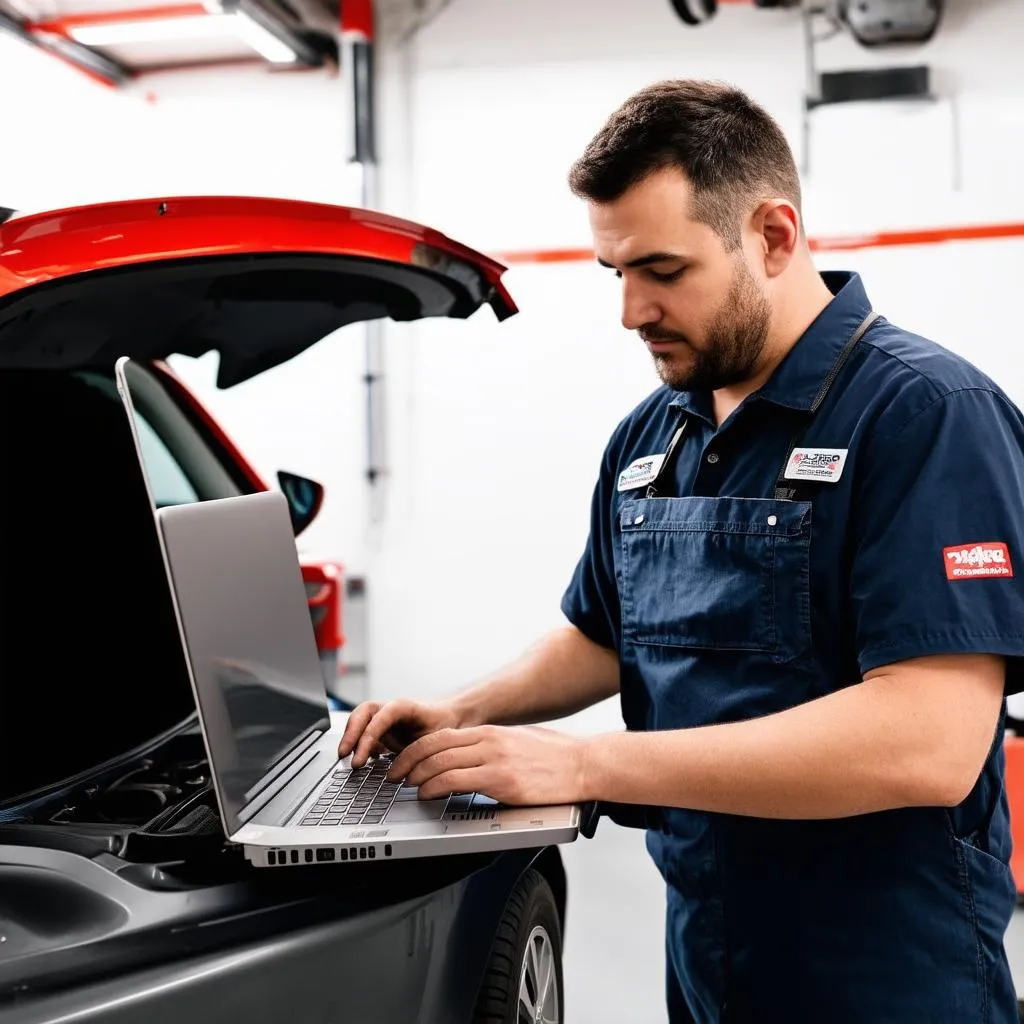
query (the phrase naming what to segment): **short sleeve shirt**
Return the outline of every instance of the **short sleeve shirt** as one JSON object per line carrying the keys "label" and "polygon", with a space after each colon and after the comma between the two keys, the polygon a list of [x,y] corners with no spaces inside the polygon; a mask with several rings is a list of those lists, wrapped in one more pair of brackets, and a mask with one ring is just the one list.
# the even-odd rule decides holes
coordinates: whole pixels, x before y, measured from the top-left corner
{"label": "short sleeve shirt", "polygon": [[[619,424],[606,448],[592,500],[590,535],[561,604],[564,613],[588,638],[617,652],[636,684],[674,686],[665,664],[684,664],[688,683],[699,695],[692,725],[736,717],[755,668],[743,650],[706,652],[683,644],[639,651],[623,641],[620,583],[622,554],[620,508],[636,491],[620,490],[624,472],[639,460],[663,454],[683,417],[688,428],[669,482],[673,496],[770,498],[795,436],[801,435],[797,451],[842,452],[841,474],[809,484],[812,509],[809,581],[810,647],[802,664],[811,677],[807,697],[852,684],[873,668],[915,657],[955,652],[990,652],[1008,657],[1008,692],[1024,689],[1021,667],[1024,650],[1024,417],[998,386],[965,359],[882,318],[861,338],[816,412],[809,412],[838,356],[871,307],[860,278],[849,272],[822,274],[834,297],[766,382],[719,427],[712,419],[710,394],[659,387]],[[728,687],[728,701],[715,695]]]}

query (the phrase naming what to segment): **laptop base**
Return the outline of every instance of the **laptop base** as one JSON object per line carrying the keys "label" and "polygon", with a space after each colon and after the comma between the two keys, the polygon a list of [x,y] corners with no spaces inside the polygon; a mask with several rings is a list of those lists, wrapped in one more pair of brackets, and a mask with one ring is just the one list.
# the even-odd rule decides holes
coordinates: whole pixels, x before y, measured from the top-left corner
{"label": "laptop base", "polygon": [[352,839],[344,843],[324,843],[299,846],[264,847],[244,844],[244,856],[255,867],[297,867],[330,864],[353,864],[373,861],[400,860],[539,847],[573,842],[579,834],[579,814],[574,813],[564,827],[540,827],[516,829],[498,829],[488,832],[475,832],[462,835],[446,833],[431,837],[419,836],[403,839],[398,837],[368,841],[364,839]]}

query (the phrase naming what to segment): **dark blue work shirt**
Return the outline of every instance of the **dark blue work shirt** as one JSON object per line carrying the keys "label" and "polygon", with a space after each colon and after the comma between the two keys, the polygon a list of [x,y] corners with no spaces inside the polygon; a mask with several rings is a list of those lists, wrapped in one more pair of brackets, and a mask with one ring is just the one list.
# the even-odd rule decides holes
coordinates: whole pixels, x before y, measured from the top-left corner
{"label": "dark blue work shirt", "polygon": [[[857,342],[822,400],[838,358],[871,309],[857,275],[825,273],[833,298],[768,380],[716,429],[709,394],[659,388],[618,425],[606,449],[593,499],[590,536],[561,607],[586,636],[620,654],[623,716],[630,729],[674,729],[739,720],[780,711],[857,683],[873,668],[915,657],[954,652],[990,652],[1008,657],[1008,691],[1024,686],[1024,417],[994,383],[964,359],[881,318]],[[1015,1003],[1001,940],[1015,901],[1000,727],[984,769],[971,795],[956,809],[913,808],[827,821],[778,821],[662,809],[647,844],[669,883],[668,955],[695,1021],[843,1022],[1015,1020]],[[687,425],[674,466],[650,498],[644,485],[683,419]],[[800,465],[794,496],[779,497],[780,469]]]}

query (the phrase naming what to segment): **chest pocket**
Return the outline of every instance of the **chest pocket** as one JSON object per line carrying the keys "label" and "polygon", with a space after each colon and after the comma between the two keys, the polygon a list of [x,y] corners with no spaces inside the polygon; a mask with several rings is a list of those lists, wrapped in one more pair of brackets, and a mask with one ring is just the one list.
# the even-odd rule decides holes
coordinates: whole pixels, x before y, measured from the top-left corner
{"label": "chest pocket", "polygon": [[637,644],[763,652],[778,661],[794,659],[810,646],[810,604],[809,559],[811,519],[811,503],[769,499],[688,497],[626,500],[620,508],[621,554],[621,592],[623,639]]}

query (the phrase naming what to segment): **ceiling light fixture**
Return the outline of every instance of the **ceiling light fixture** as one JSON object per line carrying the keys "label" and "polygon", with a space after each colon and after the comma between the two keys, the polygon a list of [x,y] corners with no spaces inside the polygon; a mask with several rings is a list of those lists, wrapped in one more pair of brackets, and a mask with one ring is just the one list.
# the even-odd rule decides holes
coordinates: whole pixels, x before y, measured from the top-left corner
{"label": "ceiling light fixture", "polygon": [[124,44],[193,39],[230,38],[241,39],[269,62],[283,64],[297,63],[298,56],[295,50],[244,12],[236,11],[232,13],[166,18],[142,18],[75,26],[69,29],[69,35],[83,45],[100,48]]}

